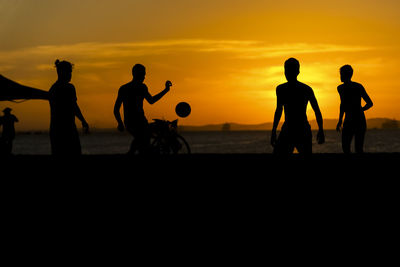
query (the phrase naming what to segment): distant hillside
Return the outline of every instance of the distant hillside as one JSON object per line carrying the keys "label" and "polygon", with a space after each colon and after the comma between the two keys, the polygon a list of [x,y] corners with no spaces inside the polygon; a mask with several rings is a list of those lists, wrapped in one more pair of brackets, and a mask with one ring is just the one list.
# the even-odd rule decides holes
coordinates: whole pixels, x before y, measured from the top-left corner
{"label": "distant hillside", "polygon": [[[213,124],[198,126],[193,126],[187,125],[179,126],[179,131],[253,131],[272,130],[272,125],[271,121],[266,123],[256,124],[245,124],[231,123],[217,124]],[[381,129],[400,128],[400,121],[386,118],[374,118],[370,119],[367,119],[367,123],[368,129]],[[324,129],[336,129],[337,119],[324,119]],[[318,129],[317,124],[315,120],[311,120],[310,122],[312,129]],[[281,121],[279,128],[281,127],[282,123]]]}

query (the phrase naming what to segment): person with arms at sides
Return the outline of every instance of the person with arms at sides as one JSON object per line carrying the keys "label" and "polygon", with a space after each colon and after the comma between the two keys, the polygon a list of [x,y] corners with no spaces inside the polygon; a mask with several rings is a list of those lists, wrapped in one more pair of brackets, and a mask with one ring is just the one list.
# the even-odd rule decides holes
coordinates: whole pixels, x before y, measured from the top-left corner
{"label": "person with arms at sides", "polygon": [[53,155],[63,156],[80,155],[81,153],[81,148],[79,136],[75,122],[75,116],[81,121],[83,129],[87,133],[89,128],[88,124],[83,116],[77,103],[77,99],[75,87],[70,83],[72,76],[72,71],[73,65],[67,61],[59,61],[57,58],[55,65],[58,75],[58,79],[52,86],[49,91],[49,98],[51,114],[50,123],[50,132],[51,150]]}
{"label": "person with arms at sides", "polygon": [[[274,148],[272,153],[279,155],[286,156],[293,153],[295,147],[301,155],[311,155],[312,151],[312,135],[311,128],[306,115],[307,106],[309,101],[314,111],[319,129],[317,135],[317,140],[319,144],[325,143],[325,137],[323,129],[323,122],[322,115],[319,108],[317,100],[311,87],[298,81],[297,78],[300,72],[300,65],[298,60],[294,58],[289,58],[284,65],[287,82],[276,87],[277,103],[271,136],[271,144]],[[283,110],[285,114],[285,120],[278,138],[277,137],[277,129]]]}

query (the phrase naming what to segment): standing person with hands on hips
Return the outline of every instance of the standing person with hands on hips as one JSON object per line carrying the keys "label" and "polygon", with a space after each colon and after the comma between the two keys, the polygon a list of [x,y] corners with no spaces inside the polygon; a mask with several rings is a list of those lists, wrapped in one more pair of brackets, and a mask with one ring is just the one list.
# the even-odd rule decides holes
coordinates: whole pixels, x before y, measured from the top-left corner
{"label": "standing person with hands on hips", "polygon": [[[351,151],[351,142],[354,135],[355,141],[355,149],[356,153],[363,153],[363,149],[364,139],[367,127],[366,124],[366,120],[364,112],[373,106],[373,102],[362,85],[351,80],[353,73],[353,68],[349,65],[345,65],[340,68],[340,77],[343,84],[339,85],[337,88],[341,101],[339,119],[336,129],[339,133],[342,129],[342,149],[345,154],[349,154]],[[366,102],[365,106],[361,106],[361,98]],[[345,115],[344,124],[343,121],[343,116]],[[341,127],[343,122],[343,128]]]}

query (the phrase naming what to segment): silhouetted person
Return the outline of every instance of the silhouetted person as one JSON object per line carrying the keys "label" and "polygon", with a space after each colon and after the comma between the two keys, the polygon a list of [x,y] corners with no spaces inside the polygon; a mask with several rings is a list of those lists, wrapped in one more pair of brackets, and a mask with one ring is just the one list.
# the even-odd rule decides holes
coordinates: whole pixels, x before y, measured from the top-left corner
{"label": "silhouetted person", "polygon": [[57,71],[58,79],[52,86],[49,91],[49,98],[51,113],[50,130],[51,150],[53,155],[81,155],[81,148],[78,131],[75,122],[75,116],[81,121],[83,129],[87,132],[89,127],[81,112],[81,111],[77,103],[77,99],[75,87],[70,82],[72,75],[72,71],[73,65],[69,62],[56,60],[55,64]]}
{"label": "silhouetted person", "polygon": [[[133,154],[137,151],[142,154],[147,152],[148,154],[150,142],[150,136],[149,125],[144,113],[143,106],[144,99],[146,99],[148,103],[153,104],[159,100],[169,91],[172,84],[170,81],[166,81],[164,90],[153,97],[149,92],[147,86],[143,83],[145,79],[146,71],[144,66],[140,64],[135,64],[132,69],[133,80],[130,82],[120,87],[118,93],[114,108],[114,114],[118,124],[118,130],[123,132],[124,128],[132,135],[134,139],[131,144],[129,154]],[[124,124],[122,121],[120,113],[120,108],[123,103],[124,117]]]}
{"label": "silhouetted person", "polygon": [[18,120],[16,116],[10,113],[12,109],[7,107],[3,110],[4,114],[4,116],[0,117],[0,123],[3,127],[1,139],[2,152],[6,155],[10,155],[12,151],[12,147],[13,141],[15,137],[15,129],[14,124],[19,121]]}
{"label": "silhouetted person", "polygon": [[[306,110],[309,101],[314,111],[319,129],[317,136],[317,140],[319,144],[324,143],[323,119],[316,99],[313,91],[311,87],[298,81],[297,77],[300,72],[300,66],[299,61],[293,58],[289,58],[284,65],[287,82],[276,87],[277,105],[274,117],[273,127],[271,135],[271,144],[274,148],[273,153],[280,155],[288,155],[293,153],[295,147],[300,154],[308,155],[312,153],[312,135],[311,128],[307,119]],[[278,138],[276,133],[283,109],[285,114],[285,120]]]}
{"label": "silhouetted person", "polygon": [[[363,147],[366,128],[366,120],[364,112],[373,106],[373,104],[365,89],[361,84],[351,81],[353,70],[350,65],[345,65],[340,68],[340,76],[343,83],[337,87],[338,92],[341,100],[339,119],[336,130],[340,132],[342,125],[344,114],[345,116],[342,132],[342,146],[343,152],[347,154],[351,152],[350,148],[353,135],[355,139],[355,149],[356,153],[363,153]],[[361,104],[361,99],[365,100],[366,104],[363,108]]]}

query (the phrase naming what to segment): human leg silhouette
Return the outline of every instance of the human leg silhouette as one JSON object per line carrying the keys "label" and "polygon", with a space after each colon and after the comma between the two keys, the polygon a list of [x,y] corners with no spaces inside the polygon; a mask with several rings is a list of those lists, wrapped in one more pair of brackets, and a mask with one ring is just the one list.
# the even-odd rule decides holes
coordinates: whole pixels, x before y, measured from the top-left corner
{"label": "human leg silhouette", "polygon": [[354,133],[352,127],[346,126],[344,126],[342,130],[342,149],[345,154],[347,154],[351,153],[351,144]]}
{"label": "human leg silhouette", "polygon": [[365,125],[364,123],[360,125],[355,132],[355,152],[358,153],[362,153],[364,152],[363,149],[364,142],[366,130],[366,123]]}
{"label": "human leg silhouette", "polygon": [[296,144],[295,146],[299,154],[306,155],[311,155],[312,153],[312,137],[310,134],[310,138],[306,138],[301,141],[301,142]]}
{"label": "human leg silhouette", "polygon": [[150,132],[148,123],[147,122],[145,123],[137,124],[136,127],[129,126],[126,128],[127,130],[133,137],[134,138],[130,146],[130,151],[129,149],[128,154],[135,154],[137,150],[138,154],[146,154],[149,152],[150,148]]}
{"label": "human leg silhouette", "polygon": [[282,155],[288,155],[293,153],[294,149],[295,146],[290,137],[290,133],[289,133],[285,124],[282,127],[273,150],[273,154],[284,156]]}

